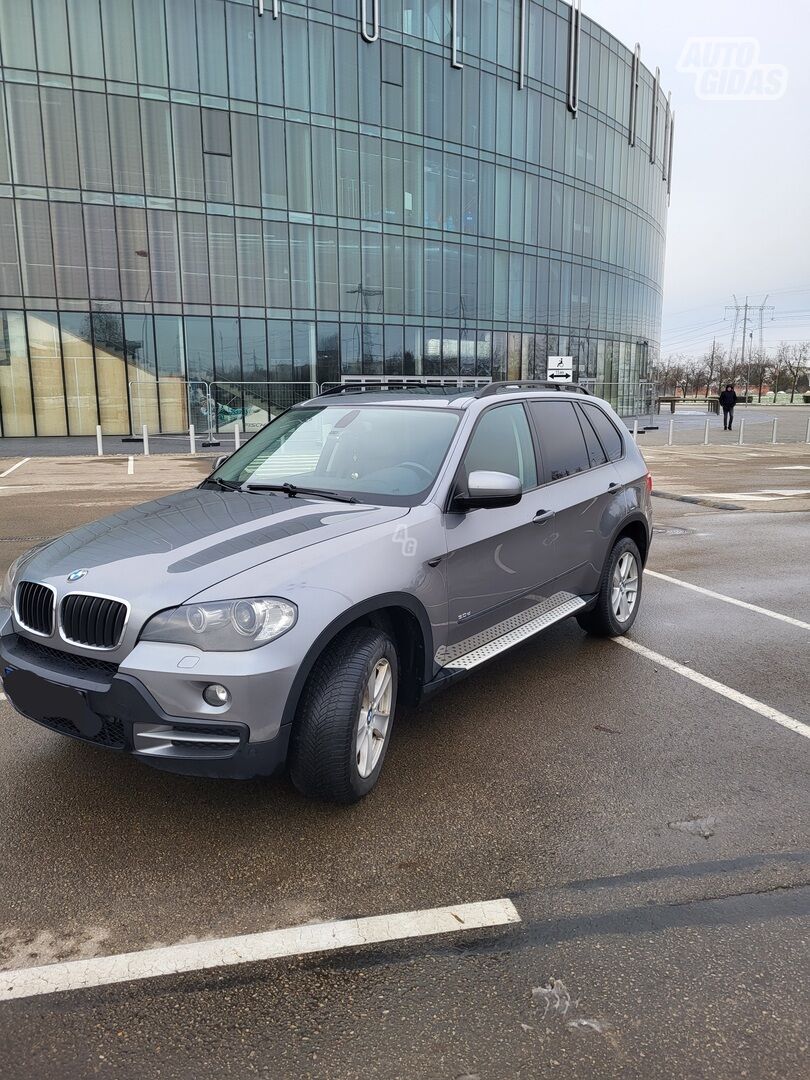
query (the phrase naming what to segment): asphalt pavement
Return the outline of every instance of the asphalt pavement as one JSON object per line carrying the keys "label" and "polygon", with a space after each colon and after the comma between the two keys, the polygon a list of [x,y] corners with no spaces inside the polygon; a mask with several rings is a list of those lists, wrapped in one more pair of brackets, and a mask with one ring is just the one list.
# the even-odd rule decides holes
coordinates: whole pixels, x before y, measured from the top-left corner
{"label": "asphalt pavement", "polygon": [[[807,737],[810,515],[801,497],[729,507],[719,496],[764,491],[763,471],[810,462],[797,448],[719,462],[712,447],[688,458],[665,448],[654,452],[656,531],[641,612],[627,645],[588,639],[571,620],[499,658],[425,705],[400,716],[380,784],[360,805],[338,808],[306,802],[287,781],[217,782],[169,776],[41,729],[0,704],[0,975],[48,964],[320,923],[506,898],[521,922],[319,952],[0,1002],[0,1078],[136,1077],[491,1078],[537,1077],[796,1078],[807,1075],[810,1046],[810,741]],[[30,461],[0,480],[0,568],[33,540],[194,481],[208,469],[200,459],[162,457],[149,462]],[[810,488],[797,468],[788,487]],[[0,474],[21,459],[0,460]]]}

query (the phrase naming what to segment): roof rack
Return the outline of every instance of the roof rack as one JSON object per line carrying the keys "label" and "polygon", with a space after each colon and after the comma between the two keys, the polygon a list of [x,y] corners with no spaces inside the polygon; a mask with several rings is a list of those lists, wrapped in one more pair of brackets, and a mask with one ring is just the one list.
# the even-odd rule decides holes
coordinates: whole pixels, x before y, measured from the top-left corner
{"label": "roof rack", "polygon": [[400,393],[413,391],[423,393],[427,391],[438,395],[450,391],[475,391],[482,379],[452,376],[442,377],[427,377],[427,380],[405,376],[400,379],[393,377],[381,377],[377,379],[357,376],[356,381],[347,381],[320,391],[317,396],[327,396],[392,390]]}
{"label": "roof rack", "polygon": [[590,392],[583,386],[573,383],[560,383],[551,381],[531,380],[512,380],[508,381],[494,381],[479,389],[474,396],[478,398],[495,395],[505,390],[538,389],[552,389],[567,392],[580,392],[589,396]]}

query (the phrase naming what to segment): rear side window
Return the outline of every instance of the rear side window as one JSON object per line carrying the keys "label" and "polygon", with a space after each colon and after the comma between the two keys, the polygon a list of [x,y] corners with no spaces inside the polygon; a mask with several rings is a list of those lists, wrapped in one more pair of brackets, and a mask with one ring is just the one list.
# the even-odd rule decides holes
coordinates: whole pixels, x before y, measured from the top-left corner
{"label": "rear side window", "polygon": [[573,403],[568,401],[532,401],[530,407],[537,429],[547,482],[552,482],[587,470],[591,467],[587,448],[580,423],[575,413]]}
{"label": "rear side window", "polygon": [[580,407],[583,413],[593,428],[606,452],[609,460],[614,461],[622,457],[623,451],[623,441],[621,436],[612,421],[598,406],[584,405]]}
{"label": "rear side window", "polygon": [[521,404],[511,404],[488,409],[481,418],[470,440],[464,459],[464,467],[467,477],[471,472],[479,470],[503,472],[518,477],[525,491],[537,487],[537,476],[535,454],[528,420]]}

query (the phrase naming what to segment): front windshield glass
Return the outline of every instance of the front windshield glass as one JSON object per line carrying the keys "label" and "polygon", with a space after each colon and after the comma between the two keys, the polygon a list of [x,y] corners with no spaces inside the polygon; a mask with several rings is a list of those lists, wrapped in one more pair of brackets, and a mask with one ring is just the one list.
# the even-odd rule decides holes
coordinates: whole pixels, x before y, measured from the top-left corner
{"label": "front windshield glass", "polygon": [[298,486],[350,495],[362,501],[401,505],[416,505],[433,484],[458,424],[459,414],[453,410],[434,408],[333,404],[321,406],[296,407],[278,417],[226,461],[213,475],[221,481],[252,485],[289,483]]}

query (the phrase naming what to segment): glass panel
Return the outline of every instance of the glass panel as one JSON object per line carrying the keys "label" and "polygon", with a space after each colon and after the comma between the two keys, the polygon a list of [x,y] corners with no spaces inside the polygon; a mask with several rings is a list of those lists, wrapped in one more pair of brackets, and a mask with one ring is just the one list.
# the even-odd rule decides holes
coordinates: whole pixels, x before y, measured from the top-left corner
{"label": "glass panel", "polygon": [[[121,82],[137,82],[135,40],[132,0],[102,0],[102,19],[104,46],[104,53],[108,77]],[[169,5],[173,7],[183,5]]]}
{"label": "glass panel", "polygon": [[[64,0],[33,0],[38,64],[41,70],[55,72],[70,73],[70,64],[68,29],[65,4]],[[6,63],[10,62],[16,66],[16,60],[12,57],[6,57]]]}
{"label": "glass panel", "polygon": [[21,283],[14,211],[14,201],[2,197],[0,201],[0,294],[7,296],[21,295]]}
{"label": "glass panel", "polygon": [[270,373],[270,378],[282,381],[291,381],[293,376],[292,344],[290,322],[286,320],[269,320],[267,325],[268,335],[268,350]]}
{"label": "glass panel", "polygon": [[[0,416],[2,420],[2,431],[5,436],[29,436],[34,434],[34,423],[25,318],[21,312],[0,311]],[[0,17],[0,30],[7,24]]]}
{"label": "glass panel", "polygon": [[205,216],[196,214],[180,213],[178,219],[179,246],[182,272],[182,295],[185,303],[210,304],[210,291],[208,269],[208,246]]}
{"label": "glass panel", "polygon": [[309,81],[307,73],[309,69],[307,29],[307,20],[292,17],[288,14],[281,22],[283,35],[284,63],[284,95],[286,107],[304,110],[309,110]]}
{"label": "glass panel", "polygon": [[205,186],[203,162],[200,110],[192,106],[173,104],[172,109],[174,148],[174,160],[176,191],[178,198],[184,198],[200,200],[205,199]]}
{"label": "glass panel", "polygon": [[91,315],[96,361],[96,378],[98,390],[99,422],[105,434],[125,434],[131,431],[128,404],[127,372],[122,316],[108,312],[98,312]]}
{"label": "glass panel", "polygon": [[293,308],[315,308],[313,231],[310,226],[290,224],[290,267],[292,302]]}
{"label": "glass panel", "polygon": [[79,164],[81,187],[99,191],[112,191],[113,187],[106,100],[103,94],[78,92],[74,95],[78,143]]}
{"label": "glass panel", "polygon": [[216,380],[220,383],[224,381],[238,382],[242,379],[239,328],[239,323],[237,319],[215,318],[213,322],[213,328]]}
{"label": "glass panel", "polygon": [[84,230],[81,204],[54,202],[50,204],[57,296],[69,298],[86,298],[88,294],[88,284],[84,243]]}
{"label": "glass panel", "polygon": [[85,77],[104,78],[104,64],[100,12],[97,0],[67,0],[67,6],[70,34],[70,42],[73,64],[73,74]]}
{"label": "glass panel", "polygon": [[336,229],[316,227],[315,232],[315,266],[317,305],[319,310],[337,310],[339,306],[337,235]]}
{"label": "glass panel", "polygon": [[133,432],[139,433],[145,423],[151,432],[160,431],[160,419],[156,375],[153,318],[147,315],[124,315],[125,350],[128,382],[130,395],[130,413]]}
{"label": "glass panel", "polygon": [[117,241],[114,208],[109,206],[97,206],[88,204],[84,208],[84,221],[90,292],[91,298],[106,299],[120,299]]}
{"label": "glass panel", "polygon": [[155,327],[156,356],[159,381],[158,390],[161,429],[165,431],[186,431],[189,425],[187,384],[185,380],[185,358],[182,321],[180,317],[170,316],[155,316]]}
{"label": "glass panel", "polygon": [[[256,319],[244,319],[240,321],[241,337],[243,379],[247,382],[251,381],[262,382],[267,381],[267,349],[265,320]],[[245,407],[250,409],[249,395],[246,395]]]}
{"label": "glass panel", "polygon": [[314,376],[316,351],[315,338],[315,324],[310,322],[298,322],[294,321],[292,325],[294,368],[293,377],[294,381],[305,382],[311,382]]}
{"label": "glass panel", "polygon": [[44,202],[17,200],[18,230],[24,290],[28,296],[55,297],[55,284],[48,204]]}
{"label": "glass panel", "polygon": [[149,236],[148,260],[151,272],[152,298],[155,302],[179,303],[181,298],[180,289],[180,274],[176,216],[173,212],[151,210],[147,212]]}
{"label": "glass panel", "polygon": [[283,121],[259,117],[259,127],[262,197],[262,205],[270,208],[287,209],[286,157]]}
{"label": "glass panel", "polygon": [[271,18],[264,17],[256,19],[256,39],[259,101],[266,103],[283,105],[283,86],[282,35],[278,26],[278,21]]}
{"label": "glass panel", "polygon": [[357,119],[358,115],[357,42],[356,34],[346,31],[335,29],[334,35],[335,55],[335,100],[336,116],[348,119]]}
{"label": "glass panel", "polygon": [[257,120],[255,116],[233,113],[232,120],[234,190],[234,201],[239,204],[249,206],[261,206],[259,154]]}
{"label": "glass panel", "polygon": [[302,124],[288,123],[286,127],[287,175],[287,187],[289,195],[289,210],[311,213],[312,207],[312,184],[310,138],[310,128]]}
{"label": "glass panel", "polygon": [[141,114],[146,193],[157,196],[173,197],[175,193],[173,170],[172,135],[169,103],[160,101],[141,100]]}
{"label": "glass panel", "polygon": [[311,110],[329,116],[334,115],[334,76],[332,31],[330,27],[311,22],[309,26],[311,63],[310,73],[311,89]]}
{"label": "glass panel", "polygon": [[244,306],[255,307],[265,307],[263,257],[262,222],[254,219],[235,218],[239,293],[239,303]]}
{"label": "glass panel", "polygon": [[10,149],[6,122],[5,95],[4,86],[0,83],[0,183],[11,183],[11,170]]}
{"label": "glass panel", "polygon": [[116,191],[131,193],[143,193],[143,157],[141,149],[141,139],[138,99],[119,96],[109,96],[108,101],[114,186]]}
{"label": "glass panel", "polygon": [[197,7],[199,58],[200,68],[200,88],[203,93],[222,96],[228,96],[228,75],[225,26],[225,6],[218,0],[198,0]]}
{"label": "glass panel", "polygon": [[313,196],[314,200],[314,212],[333,215],[337,213],[336,191],[335,138],[333,130],[312,127],[312,163],[314,186]]}
{"label": "glass panel", "polygon": [[96,388],[93,361],[92,333],[89,314],[62,313],[60,317],[63,361],[69,431],[71,435],[95,435],[97,419]]}
{"label": "glass panel", "polygon": [[16,183],[26,185],[46,185],[45,161],[42,138],[42,129],[38,90],[36,86],[7,83],[6,90],[13,178]]}
{"label": "glass panel", "polygon": [[27,322],[37,435],[67,435],[64,390],[58,324],[56,312],[28,312]]}
{"label": "glass panel", "polygon": [[195,5],[171,0],[166,6],[166,13],[169,61],[170,85],[177,89],[197,91],[199,87],[196,40]]}
{"label": "glass panel", "polygon": [[199,380],[210,382],[214,379],[214,358],[211,319],[206,317],[185,317],[185,336],[188,377],[190,381]]}
{"label": "glass panel", "polygon": [[288,228],[286,222],[271,222],[267,221],[263,223],[265,276],[267,295],[267,306],[274,308],[290,308],[290,270]]}
{"label": "glass panel", "polygon": [[46,87],[41,88],[41,102],[43,122],[43,131],[48,181],[51,187],[79,188],[78,154],[77,150],[72,93],[68,90]]}
{"label": "glass panel", "polygon": [[340,381],[339,324],[335,323],[318,322],[317,329],[316,380],[319,385],[326,383],[335,383]]}
{"label": "glass panel", "polygon": [[135,31],[137,46],[137,63],[140,82],[158,86],[166,86],[168,82],[167,49],[163,0],[134,0]]}
{"label": "glass panel", "polygon": [[1,3],[0,8],[0,47],[5,65],[31,69],[36,69],[36,61],[32,12],[29,3]]}
{"label": "glass panel", "polygon": [[145,211],[137,208],[116,207],[119,248],[119,260],[123,300],[145,302],[149,299],[151,288],[149,269],[149,253]]}
{"label": "glass panel", "polygon": [[238,304],[236,256],[234,232],[234,219],[217,216],[208,216],[208,238],[212,302],[216,304],[234,305]]}
{"label": "glass panel", "polygon": [[[257,96],[254,42],[254,14],[252,9],[230,3],[225,5],[227,26],[228,60],[230,96],[255,101]],[[296,68],[296,77],[300,80],[306,82],[307,66],[305,62],[303,67]],[[288,18],[286,21],[301,22]],[[306,24],[303,23],[305,33]]]}

